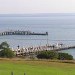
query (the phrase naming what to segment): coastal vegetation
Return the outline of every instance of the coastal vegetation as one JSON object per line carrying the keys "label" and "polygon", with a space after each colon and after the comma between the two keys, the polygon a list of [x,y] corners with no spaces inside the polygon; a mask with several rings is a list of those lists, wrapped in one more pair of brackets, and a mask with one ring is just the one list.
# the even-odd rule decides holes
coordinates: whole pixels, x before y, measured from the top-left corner
{"label": "coastal vegetation", "polygon": [[57,59],[58,57],[57,53],[54,51],[43,51],[39,52],[39,54],[37,56],[37,58],[42,59]]}
{"label": "coastal vegetation", "polygon": [[58,59],[61,60],[73,60],[73,56],[68,54],[69,53],[58,53]]}
{"label": "coastal vegetation", "polygon": [[69,53],[62,53],[55,51],[43,51],[39,52],[39,54],[37,56],[37,58],[42,59],[53,59],[66,60],[73,60],[73,56],[68,54]]}
{"label": "coastal vegetation", "polygon": [[13,51],[9,48],[9,44],[6,42],[2,42],[0,45],[0,57],[6,58],[10,58],[14,57],[14,55]]}

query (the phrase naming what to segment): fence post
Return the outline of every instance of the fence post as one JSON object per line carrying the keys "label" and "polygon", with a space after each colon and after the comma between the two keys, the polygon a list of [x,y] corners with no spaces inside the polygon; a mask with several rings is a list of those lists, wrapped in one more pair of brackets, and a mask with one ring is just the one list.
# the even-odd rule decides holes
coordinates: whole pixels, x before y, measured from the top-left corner
{"label": "fence post", "polygon": [[23,74],[26,75],[26,73]]}
{"label": "fence post", "polygon": [[11,74],[12,75],[14,75],[12,71]]}

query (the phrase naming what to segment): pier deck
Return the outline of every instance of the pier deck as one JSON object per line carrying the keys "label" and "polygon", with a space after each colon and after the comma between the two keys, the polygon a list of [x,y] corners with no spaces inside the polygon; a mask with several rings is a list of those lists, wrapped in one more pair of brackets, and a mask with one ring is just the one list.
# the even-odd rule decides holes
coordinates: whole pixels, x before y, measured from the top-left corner
{"label": "pier deck", "polygon": [[56,49],[56,48],[52,50],[55,51],[60,51],[64,50],[75,49],[75,46],[67,46],[69,47],[65,47]]}
{"label": "pier deck", "polygon": [[29,55],[30,54],[35,54],[37,51],[37,53],[41,51],[60,51],[64,50],[75,49],[75,46],[71,46],[61,47],[60,48],[55,46],[55,48],[52,44],[51,46],[42,46],[34,47],[22,48],[21,49],[19,48],[16,50],[15,51],[16,55],[24,54],[22,55],[27,54]]}

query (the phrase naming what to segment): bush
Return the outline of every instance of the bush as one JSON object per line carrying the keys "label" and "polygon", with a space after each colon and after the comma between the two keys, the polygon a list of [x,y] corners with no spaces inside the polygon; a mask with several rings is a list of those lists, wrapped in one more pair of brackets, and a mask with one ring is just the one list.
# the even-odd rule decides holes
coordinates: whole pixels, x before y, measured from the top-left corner
{"label": "bush", "polygon": [[61,60],[72,60],[73,58],[73,56],[68,54],[69,53],[58,53],[58,59]]}
{"label": "bush", "polygon": [[41,51],[37,56],[37,58],[44,59],[57,59],[58,56],[56,52],[54,51]]}
{"label": "bush", "polygon": [[42,59],[53,59],[66,60],[72,60],[73,58],[73,56],[68,54],[69,53],[59,53],[55,51],[42,51],[38,53],[37,58]]}

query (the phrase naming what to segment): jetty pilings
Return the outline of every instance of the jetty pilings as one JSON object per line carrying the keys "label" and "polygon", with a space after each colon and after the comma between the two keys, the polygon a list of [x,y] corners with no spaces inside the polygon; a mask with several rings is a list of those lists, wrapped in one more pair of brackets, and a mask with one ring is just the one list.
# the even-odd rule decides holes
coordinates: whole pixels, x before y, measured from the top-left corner
{"label": "jetty pilings", "polygon": [[17,30],[19,31],[10,31],[0,32],[0,36],[7,35],[48,35],[48,32],[42,33],[38,33],[27,31],[23,31]]}

